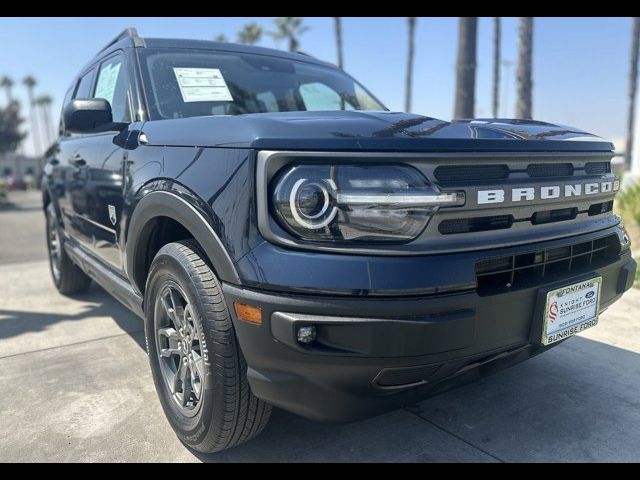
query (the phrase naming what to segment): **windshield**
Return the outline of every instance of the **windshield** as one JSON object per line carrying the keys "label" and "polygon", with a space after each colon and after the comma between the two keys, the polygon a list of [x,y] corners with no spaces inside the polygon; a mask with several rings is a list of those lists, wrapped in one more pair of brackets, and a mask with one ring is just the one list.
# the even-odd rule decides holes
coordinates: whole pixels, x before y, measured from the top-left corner
{"label": "windshield", "polygon": [[344,110],[387,110],[384,106],[351,77],[338,69],[309,63],[265,55],[199,50],[142,49],[141,54],[142,71],[146,88],[151,118],[168,119],[199,116],[295,111]]}

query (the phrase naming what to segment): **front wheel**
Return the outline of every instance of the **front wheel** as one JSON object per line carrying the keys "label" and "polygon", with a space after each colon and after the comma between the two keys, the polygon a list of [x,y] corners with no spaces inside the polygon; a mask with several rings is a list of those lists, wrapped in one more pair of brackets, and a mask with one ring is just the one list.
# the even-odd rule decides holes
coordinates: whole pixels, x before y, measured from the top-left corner
{"label": "front wheel", "polygon": [[184,443],[196,450],[209,453],[230,448],[248,440],[261,432],[270,417],[271,407],[252,394],[246,376],[247,366],[237,342],[230,315],[225,303],[219,282],[192,241],[169,243],[162,247],[152,262],[145,290],[145,331],[148,355],[157,392],[166,416],[177,435]]}

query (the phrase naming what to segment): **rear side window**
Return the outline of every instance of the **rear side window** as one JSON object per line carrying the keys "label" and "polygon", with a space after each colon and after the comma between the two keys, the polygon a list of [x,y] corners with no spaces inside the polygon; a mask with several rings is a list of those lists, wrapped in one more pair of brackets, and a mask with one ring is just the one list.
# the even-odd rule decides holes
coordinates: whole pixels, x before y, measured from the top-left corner
{"label": "rear side window", "polygon": [[123,56],[118,55],[108,59],[101,64],[96,83],[94,98],[105,98],[110,104],[112,109],[113,119],[116,122],[130,122],[128,95],[128,83]]}
{"label": "rear side window", "polygon": [[84,75],[80,80],[74,93],[73,98],[91,98],[91,89],[95,73],[95,69],[92,69]]}

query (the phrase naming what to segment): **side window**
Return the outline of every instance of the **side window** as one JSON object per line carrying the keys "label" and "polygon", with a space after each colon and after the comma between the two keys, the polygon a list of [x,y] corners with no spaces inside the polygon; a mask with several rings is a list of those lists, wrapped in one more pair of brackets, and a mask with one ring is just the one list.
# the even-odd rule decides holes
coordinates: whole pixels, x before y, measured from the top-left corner
{"label": "side window", "polygon": [[74,93],[73,98],[91,98],[91,89],[95,73],[95,69],[92,69],[84,75],[80,80]]}
{"label": "side window", "polygon": [[101,64],[96,83],[94,98],[105,98],[111,105],[114,122],[129,122],[131,117],[129,112],[128,89],[128,80],[122,55],[118,55],[108,59]]}

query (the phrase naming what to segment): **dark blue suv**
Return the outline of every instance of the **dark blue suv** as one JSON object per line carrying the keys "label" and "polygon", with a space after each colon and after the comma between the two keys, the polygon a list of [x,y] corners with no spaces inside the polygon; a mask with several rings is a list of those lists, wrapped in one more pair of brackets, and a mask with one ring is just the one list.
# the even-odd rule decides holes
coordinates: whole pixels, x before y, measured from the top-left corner
{"label": "dark blue suv", "polygon": [[620,182],[611,170],[612,144],[575,128],[527,120],[487,119],[449,121],[387,110],[366,88],[336,67],[303,54],[205,41],[142,39],[130,28],[103,49],[75,78],[65,98],[58,141],[49,156],[42,185],[51,269],[56,287],[65,295],[85,291],[92,278],[144,320],[149,360],[160,402],[179,439],[197,450],[211,452],[240,444],[263,430],[273,405],[312,419],[343,422],[370,416],[420,399],[530,357],[597,323],[599,314],[631,286],[636,269],[626,232],[611,207]]}

